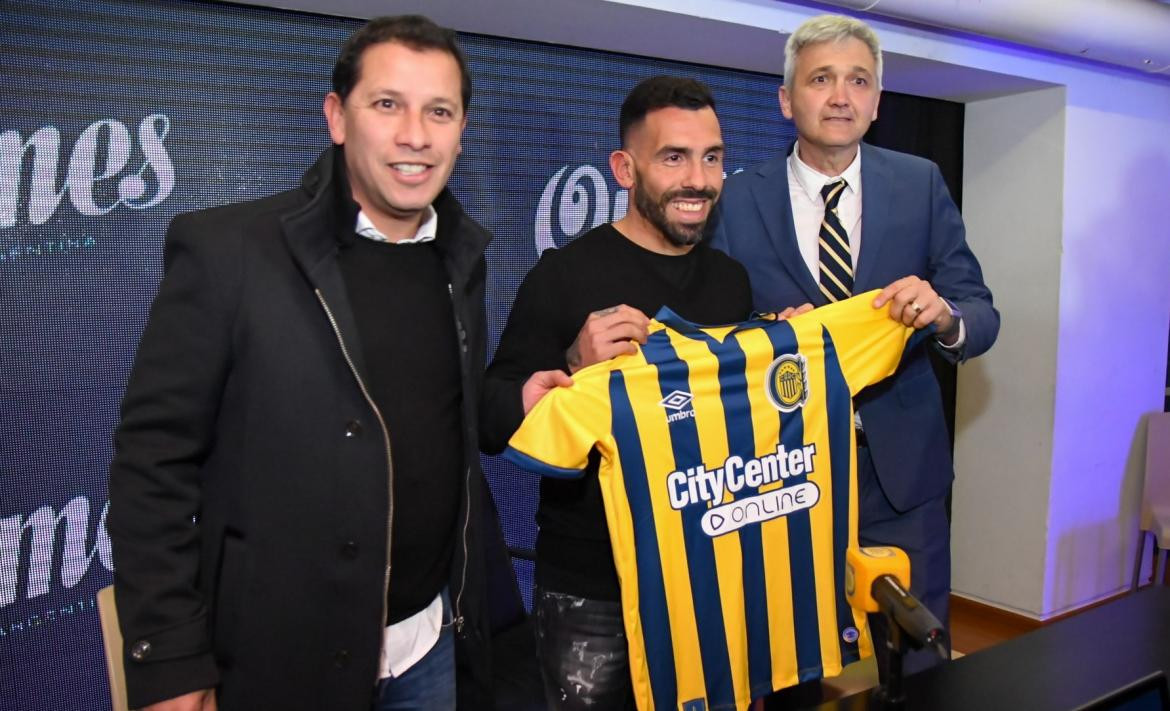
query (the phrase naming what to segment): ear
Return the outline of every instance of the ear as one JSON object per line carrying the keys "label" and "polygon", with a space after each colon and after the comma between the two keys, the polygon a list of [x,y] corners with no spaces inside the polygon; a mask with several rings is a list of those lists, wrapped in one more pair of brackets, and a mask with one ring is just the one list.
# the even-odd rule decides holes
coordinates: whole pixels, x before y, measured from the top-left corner
{"label": "ear", "polygon": [[609,158],[609,165],[616,181],[622,188],[629,189],[634,186],[635,180],[634,160],[632,155],[626,151],[620,149],[612,152]]}
{"label": "ear", "polygon": [[326,118],[331,138],[334,144],[341,145],[345,144],[345,113],[343,99],[335,92],[331,92],[324,98],[323,110]]}
{"label": "ear", "polygon": [[876,101],[875,104],[872,117],[871,116],[871,121],[877,120],[878,116],[878,107],[879,107],[881,95],[879,91],[877,103]]}
{"label": "ear", "polygon": [[779,89],[779,102],[782,114],[787,120],[792,120],[793,116],[791,102],[791,97],[785,86],[782,85]]}

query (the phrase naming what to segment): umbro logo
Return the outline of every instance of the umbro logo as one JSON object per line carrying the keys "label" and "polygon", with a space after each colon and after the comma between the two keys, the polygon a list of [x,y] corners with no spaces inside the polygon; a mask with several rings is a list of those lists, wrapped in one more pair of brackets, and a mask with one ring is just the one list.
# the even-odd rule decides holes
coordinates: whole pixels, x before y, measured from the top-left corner
{"label": "umbro logo", "polygon": [[667,422],[671,423],[695,417],[695,412],[691,405],[693,398],[692,394],[681,390],[675,390],[670,393],[659,402],[666,410],[671,411],[667,416]]}
{"label": "umbro logo", "polygon": [[674,390],[659,402],[664,408],[677,411],[683,409],[692,401],[693,397],[690,393],[679,390]]}

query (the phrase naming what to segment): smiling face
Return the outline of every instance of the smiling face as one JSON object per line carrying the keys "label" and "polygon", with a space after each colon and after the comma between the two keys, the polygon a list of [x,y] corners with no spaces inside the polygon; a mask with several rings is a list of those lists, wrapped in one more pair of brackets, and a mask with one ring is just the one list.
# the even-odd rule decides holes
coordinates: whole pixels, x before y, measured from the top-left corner
{"label": "smiling face", "polygon": [[610,158],[618,183],[631,191],[635,213],[665,240],[675,247],[689,247],[700,241],[712,208],[722,189],[724,147],[716,114],[709,106],[695,110],[667,107],[649,112],[639,124],[631,128],[627,147]]}
{"label": "smiling face", "polygon": [[461,72],[455,57],[441,50],[417,51],[395,41],[370,46],[361,54],[359,79],[344,101],[336,92],[327,95],[324,107],[333,143],[344,145],[347,172],[354,199],[375,225],[391,240],[412,237],[420,224],[425,210],[445,187],[461,149],[460,140],[466,121],[461,95]]}
{"label": "smiling face", "polygon": [[797,55],[790,89],[783,87],[779,90],[782,113],[796,124],[802,158],[815,168],[824,156],[853,155],[872,121],[876,119],[880,93],[875,75],[875,59],[867,45],[859,39],[851,37],[840,41],[812,44],[805,47]]}

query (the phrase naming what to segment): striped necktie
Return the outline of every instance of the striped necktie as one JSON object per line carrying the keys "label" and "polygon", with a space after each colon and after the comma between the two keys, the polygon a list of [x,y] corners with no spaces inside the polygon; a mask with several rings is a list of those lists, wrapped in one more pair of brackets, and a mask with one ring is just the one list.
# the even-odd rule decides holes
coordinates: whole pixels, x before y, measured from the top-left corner
{"label": "striped necktie", "polygon": [[850,248],[847,235],[837,214],[837,207],[841,196],[846,186],[845,179],[838,179],[825,185],[820,191],[825,203],[825,211],[819,233],[819,285],[822,292],[831,303],[851,297],[853,288],[853,272]]}

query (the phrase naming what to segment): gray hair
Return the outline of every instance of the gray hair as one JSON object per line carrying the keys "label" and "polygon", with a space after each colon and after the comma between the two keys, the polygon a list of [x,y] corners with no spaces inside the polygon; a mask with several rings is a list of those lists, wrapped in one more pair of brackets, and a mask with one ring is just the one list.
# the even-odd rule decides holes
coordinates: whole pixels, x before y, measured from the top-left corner
{"label": "gray hair", "polygon": [[833,14],[824,14],[809,19],[799,26],[789,38],[785,46],[784,85],[788,91],[792,90],[795,68],[796,58],[800,51],[809,45],[831,42],[837,42],[852,38],[862,41],[869,49],[874,59],[877,88],[881,90],[883,61],[879,40],[875,32],[863,21],[848,16]]}

